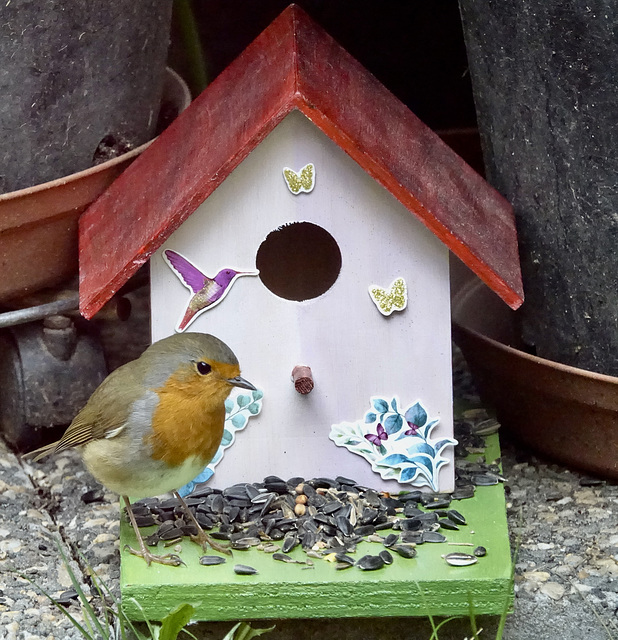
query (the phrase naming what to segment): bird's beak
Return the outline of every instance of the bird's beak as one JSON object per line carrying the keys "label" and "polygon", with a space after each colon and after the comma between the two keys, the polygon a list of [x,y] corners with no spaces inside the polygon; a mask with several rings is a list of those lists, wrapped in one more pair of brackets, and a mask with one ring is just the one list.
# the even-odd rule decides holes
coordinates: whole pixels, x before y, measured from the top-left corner
{"label": "bird's beak", "polygon": [[240,376],[237,376],[233,378],[227,379],[227,382],[233,386],[247,389],[252,390],[256,390],[255,386]]}

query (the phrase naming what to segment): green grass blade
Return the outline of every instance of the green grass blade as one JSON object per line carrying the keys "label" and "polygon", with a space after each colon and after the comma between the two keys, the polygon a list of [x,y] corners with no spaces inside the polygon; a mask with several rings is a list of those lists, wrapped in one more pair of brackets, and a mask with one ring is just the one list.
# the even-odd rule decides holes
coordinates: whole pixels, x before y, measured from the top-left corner
{"label": "green grass blade", "polygon": [[433,638],[435,634],[435,640],[439,640],[438,637],[437,632],[446,624],[450,622],[458,619],[458,616],[452,616],[443,620],[435,626],[435,630],[432,634],[432,638]]}
{"label": "green grass blade", "polygon": [[[128,640],[127,629],[139,640],[149,640],[146,636],[140,632],[126,615],[123,610],[120,602],[106,583],[97,576],[93,568],[85,557],[82,552],[78,550],[77,552],[80,558],[89,571],[90,577],[105,608],[106,617],[109,613],[116,620],[121,636],[122,640]],[[144,620],[148,626],[151,637],[155,637],[153,630],[148,621]],[[116,609],[107,604],[107,599],[111,600]],[[138,602],[136,602],[137,607],[143,612]]]}
{"label": "green grass blade", "polygon": [[472,594],[468,592],[469,616],[470,624],[473,635],[473,637],[477,636],[479,632],[477,625],[474,604]]}
{"label": "green grass blade", "polygon": [[167,615],[165,617],[162,621],[161,628],[159,636],[159,640],[176,640],[180,632],[190,621],[195,611],[194,607],[189,604],[184,604],[179,606]]}
{"label": "green grass blade", "polygon": [[[151,638],[156,638],[158,631],[154,628],[146,615],[144,610],[140,603],[134,598],[130,599],[133,603],[139,610],[142,615],[142,620],[146,625]],[[147,636],[138,631],[131,621],[129,619],[121,608],[123,620],[126,620],[131,630],[139,640],[148,640]]]}
{"label": "green grass blade", "polygon": [[199,95],[208,84],[208,77],[207,66],[198,28],[194,15],[191,0],[175,0],[174,9],[174,19],[181,36],[184,51],[188,66],[189,82],[193,95]]}
{"label": "green grass blade", "polygon": [[[125,627],[121,618],[121,614],[118,602],[111,591],[97,575],[81,551],[77,550],[78,555],[88,570],[90,579],[101,601],[103,612],[103,616],[110,631],[110,638],[118,638],[112,624],[108,621],[114,620],[118,626],[122,640],[128,640]],[[108,604],[107,597],[111,599],[112,603],[116,606],[116,610]]]}
{"label": "green grass blade", "polygon": [[511,593],[514,589],[516,562],[518,557],[522,539],[523,521],[523,511],[520,507],[518,518],[518,531],[511,563],[510,583],[509,590],[505,599],[504,609],[501,614],[496,634],[496,640],[502,640],[502,638],[511,602]]}
{"label": "green grass blade", "polygon": [[56,545],[65,565],[74,589],[78,594],[85,617],[84,621],[89,627],[92,622],[92,633],[96,629],[100,635],[105,640],[110,640],[112,636],[110,632],[109,626],[106,619],[106,628],[103,628],[93,608],[90,604],[86,595],[82,589],[69,563],[69,559],[65,553],[59,540],[55,539]]}
{"label": "green grass blade", "polygon": [[222,640],[251,640],[256,637],[272,631],[275,629],[275,625],[269,628],[259,629],[254,629],[248,624],[244,622],[239,622],[231,628],[229,632],[225,636]]}
{"label": "green grass blade", "polygon": [[419,593],[420,599],[422,600],[424,607],[427,612],[426,614],[429,620],[430,624],[432,628],[432,633],[429,640],[438,640],[438,636],[437,633],[438,629],[434,621],[433,616],[427,611],[429,611],[426,599],[422,590],[419,583],[415,581],[414,583]]}
{"label": "green grass blade", "polygon": [[241,623],[239,622],[231,628],[228,632],[223,639],[224,640],[234,640],[235,633],[238,628],[240,627]]}

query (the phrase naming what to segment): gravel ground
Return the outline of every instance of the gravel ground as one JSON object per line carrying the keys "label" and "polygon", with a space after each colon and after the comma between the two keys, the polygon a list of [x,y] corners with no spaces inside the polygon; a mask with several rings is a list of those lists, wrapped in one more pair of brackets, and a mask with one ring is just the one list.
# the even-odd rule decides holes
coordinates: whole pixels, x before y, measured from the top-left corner
{"label": "gravel ground", "polygon": [[[513,549],[517,549],[514,612],[509,616],[503,637],[507,640],[539,640],[551,638],[598,640],[618,637],[618,484],[587,477],[575,471],[539,459],[503,434],[502,438],[504,471],[507,478],[508,518]],[[56,598],[73,588],[70,577],[55,544],[60,544],[83,588],[90,594],[89,565],[117,594],[119,574],[117,495],[106,493],[85,471],[75,452],[66,452],[40,464],[21,461],[0,443],[0,640],[71,640],[81,637],[68,620],[30,583],[14,571],[23,574]],[[276,630],[265,637],[275,640],[327,638],[376,640],[380,639],[429,638],[432,630],[427,620],[409,619],[367,620],[313,620],[278,621]],[[115,364],[138,354],[148,341],[144,326],[102,321],[104,342],[122,346],[109,353]],[[191,629],[201,639],[222,638],[231,623],[201,623]],[[467,620],[447,624],[440,633],[440,638],[461,640],[472,635]],[[470,394],[470,385],[458,359],[456,388],[460,394]],[[481,638],[494,638],[497,620],[480,619]],[[67,609],[80,621],[81,613],[77,600],[72,600]]]}

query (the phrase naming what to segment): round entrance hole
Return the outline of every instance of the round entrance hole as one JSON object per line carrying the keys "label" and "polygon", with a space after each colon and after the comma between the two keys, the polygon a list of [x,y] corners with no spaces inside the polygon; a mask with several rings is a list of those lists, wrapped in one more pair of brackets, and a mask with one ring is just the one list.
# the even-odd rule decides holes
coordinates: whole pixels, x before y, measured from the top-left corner
{"label": "round entrance hole", "polygon": [[342,262],[340,250],[333,236],[320,226],[307,222],[291,222],[269,233],[258,249],[256,257],[256,266],[259,271],[259,276],[265,286],[274,294],[288,300],[301,301],[316,298],[328,290],[335,282],[339,274]]}

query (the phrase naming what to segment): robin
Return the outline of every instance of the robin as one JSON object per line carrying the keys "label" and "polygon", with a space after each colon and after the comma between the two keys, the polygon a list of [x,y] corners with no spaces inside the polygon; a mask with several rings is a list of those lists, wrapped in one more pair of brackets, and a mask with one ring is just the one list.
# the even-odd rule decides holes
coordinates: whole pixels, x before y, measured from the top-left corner
{"label": "robin", "polygon": [[139,532],[128,496],[135,498],[150,497],[173,491],[199,532],[191,539],[206,548],[206,543],[219,551],[230,554],[229,550],[211,539],[201,528],[176,490],[197,476],[215,455],[223,435],[225,416],[224,402],[234,386],[254,390],[254,386],[241,376],[237,358],[227,345],[212,335],[197,333],[184,333],[170,336],[153,344],[137,359],[113,371],[99,386],[59,440],[26,455],[35,460],[74,447],[78,449],[90,473],[106,487],[122,496],[140,546],[139,550],[129,548],[130,553],[144,558],[148,565],[152,562],[177,566],[183,562],[176,554],[155,555],[148,551]]}

